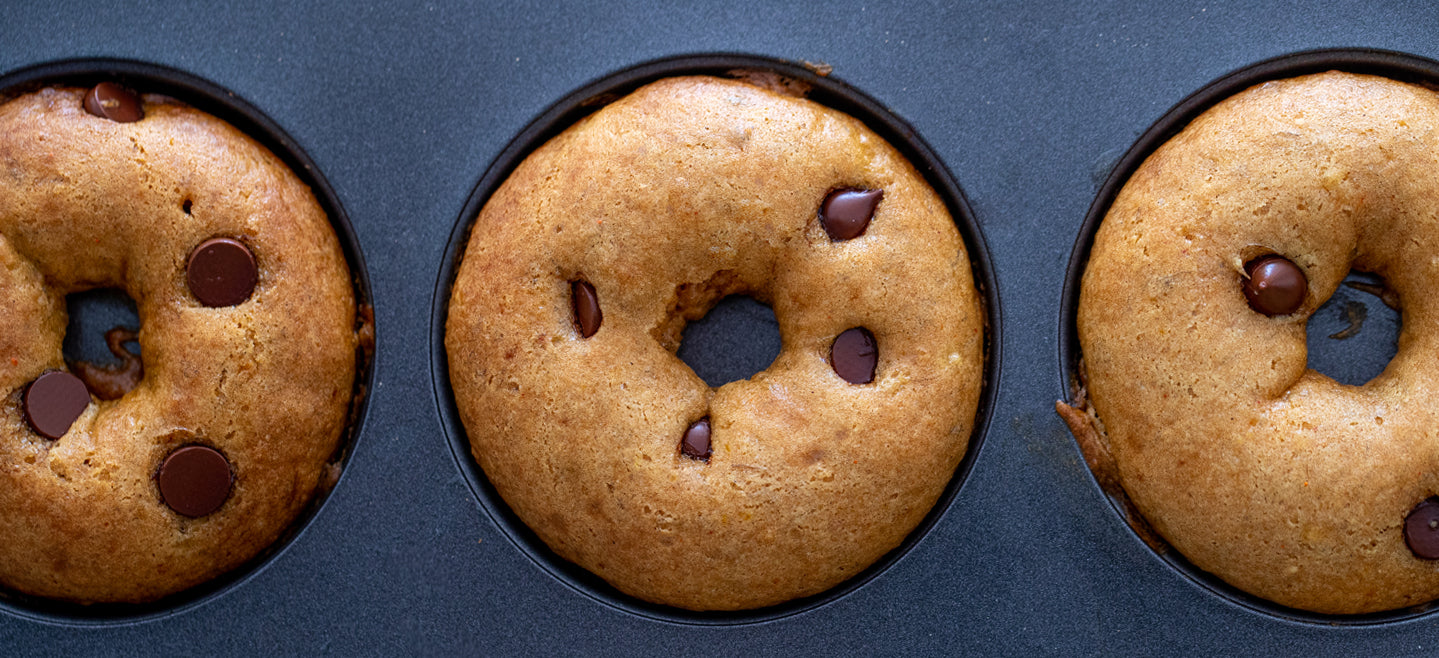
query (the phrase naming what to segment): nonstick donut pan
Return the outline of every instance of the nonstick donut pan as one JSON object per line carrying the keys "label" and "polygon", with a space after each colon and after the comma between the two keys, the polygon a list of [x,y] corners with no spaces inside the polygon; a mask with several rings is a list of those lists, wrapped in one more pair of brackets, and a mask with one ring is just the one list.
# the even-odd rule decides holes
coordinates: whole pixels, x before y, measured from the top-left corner
{"label": "nonstick donut pan", "polygon": [[[634,3],[291,3],[203,8],[61,2],[7,8],[0,29],[0,92],[55,81],[85,83],[106,78],[183,99],[235,124],[282,156],[315,190],[344,244],[360,299],[373,305],[375,340],[335,483],[269,552],[214,583],[144,606],[77,606],[0,593],[0,654],[151,654],[703,654],[1313,654],[1391,655],[1434,652],[1439,616],[1427,606],[1359,618],[1328,617],[1280,608],[1235,591],[1175,556],[1146,546],[1091,474],[1053,405],[1069,395],[1079,354],[1072,330],[1076,287],[1095,226],[1124,178],[1164,137],[1221,96],[1271,77],[1332,68],[1377,72],[1434,83],[1439,10],[1422,4],[1273,6],[1262,4],[1164,6],[1117,3],[934,4]],[[473,462],[452,404],[441,337],[448,290],[470,223],[488,195],[531,148],[583,115],[650,79],[687,72],[741,75],[766,70],[809,85],[810,97],[858,116],[904,151],[946,199],[968,246],[989,317],[985,390],[971,449],[939,504],[901,547],[852,580],[815,597],[746,613],[694,613],[637,601],[552,555],[508,510]],[[1358,291],[1317,314],[1310,330],[1311,364],[1337,377],[1363,381],[1387,363],[1398,318]],[[687,359],[702,375],[726,378],[763,368],[774,338],[763,307],[741,299],[694,326]],[[72,301],[74,332],[127,321],[124,301],[98,295]],[[1326,339],[1347,329],[1355,304],[1369,317],[1354,340]]]}

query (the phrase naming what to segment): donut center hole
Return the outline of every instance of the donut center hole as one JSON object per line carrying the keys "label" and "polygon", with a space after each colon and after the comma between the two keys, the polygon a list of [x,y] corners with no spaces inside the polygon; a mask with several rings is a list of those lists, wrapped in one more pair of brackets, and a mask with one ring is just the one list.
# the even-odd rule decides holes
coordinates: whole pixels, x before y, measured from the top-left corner
{"label": "donut center hole", "polygon": [[780,353],[781,341],[778,323],[773,310],[767,305],[751,297],[743,295],[730,295],[723,298],[701,318],[687,324],[683,330],[677,356],[685,363],[710,387],[718,387],[731,382],[747,379],[769,367]]}
{"label": "donut center hole", "polygon": [[62,354],[71,372],[84,381],[94,395],[102,399],[117,399],[137,385],[143,376],[140,348],[137,337],[141,325],[135,301],[121,289],[105,288],[69,294],[66,298],[68,322],[62,345]]}
{"label": "donut center hole", "polygon": [[[1381,374],[1396,353],[1401,322],[1400,312],[1384,302],[1387,288],[1382,277],[1368,272],[1351,271],[1332,296],[1307,321],[1308,367],[1346,385],[1362,385]],[[1388,295],[1393,302],[1393,292]]]}

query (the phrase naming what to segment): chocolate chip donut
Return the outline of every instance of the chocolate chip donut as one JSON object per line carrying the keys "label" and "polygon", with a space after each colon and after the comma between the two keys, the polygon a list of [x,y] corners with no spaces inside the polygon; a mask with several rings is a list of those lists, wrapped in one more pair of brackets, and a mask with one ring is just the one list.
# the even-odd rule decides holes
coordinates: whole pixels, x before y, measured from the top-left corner
{"label": "chocolate chip donut", "polygon": [[[54,87],[18,96],[0,106],[0,392],[7,402],[0,406],[0,583],[15,592],[79,602],[144,602],[178,592],[235,568],[270,545],[310,501],[346,423],[356,373],[356,308],[346,262],[325,214],[309,190],[279,159],[230,125],[170,98],[136,93],[108,81],[90,89]],[[136,362],[108,379],[91,366],[68,367],[60,350],[67,325],[66,294],[96,288],[121,288],[135,300],[141,324],[138,334],[112,334],[111,347],[132,338],[141,346]]]}
{"label": "chocolate chip donut", "polygon": [[[1414,605],[1439,598],[1439,542],[1435,539],[1439,506],[1426,502],[1439,493],[1439,298],[1433,294],[1439,275],[1439,96],[1428,88],[1373,76],[1333,72],[1263,83],[1216,104],[1155,151],[1129,179],[1098,228],[1082,285],[1077,319],[1090,399],[1125,492],[1152,527],[1191,562],[1242,590],[1292,608],[1332,614],[1366,613]],[[1380,274],[1403,306],[1398,352],[1381,374],[1362,386],[1343,385],[1306,367],[1306,321],[1353,269]]]}
{"label": "chocolate chip donut", "polygon": [[[752,609],[823,591],[860,571],[899,544],[933,506],[967,447],[980,393],[984,320],[963,242],[942,200],[900,154],[858,120],[820,105],[736,80],[685,76],[652,83],[577,123],[527,157],[487,202],[472,229],[450,300],[446,339],[451,383],[475,458],[502,498],[554,551],[640,599],[691,609]],[[712,389],[675,355],[682,328],[727,295],[741,292],[773,305],[783,349],[768,370]]]}

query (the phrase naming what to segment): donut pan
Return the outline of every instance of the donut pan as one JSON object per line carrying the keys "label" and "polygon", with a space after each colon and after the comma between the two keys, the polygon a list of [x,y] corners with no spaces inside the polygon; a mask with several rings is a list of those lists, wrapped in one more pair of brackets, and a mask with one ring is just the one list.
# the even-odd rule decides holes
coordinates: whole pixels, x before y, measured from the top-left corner
{"label": "donut pan", "polygon": [[[340,463],[343,475],[269,552],[213,583],[143,606],[75,606],[0,592],[0,652],[7,655],[180,653],[193,654],[622,654],[961,654],[1306,653],[1383,655],[1434,652],[1439,614],[1427,606],[1362,617],[1329,617],[1285,609],[1237,592],[1174,555],[1147,547],[1096,482],[1053,406],[1069,395],[1078,358],[1073,305],[1093,230],[1126,176],[1161,141],[1219,98],[1266,79],[1339,67],[1439,85],[1439,9],[1421,6],[1355,7],[1326,1],[1300,8],[1252,4],[1169,7],[1107,3],[962,4],[837,2],[823,7],[768,2],[659,6],[629,2],[480,4],[314,3],[196,9],[141,5],[98,7],[63,1],[8,9],[0,27],[0,94],[55,81],[85,84],[108,78],[180,98],[234,123],[285,159],[315,190],[344,244],[360,298],[373,306],[376,339]],[[441,334],[453,268],[477,209],[527,151],[572,121],[648,80],[679,73],[737,74],[763,69],[809,85],[811,98],[856,115],[906,152],[947,200],[971,254],[989,317],[985,390],[970,450],[938,505],[901,547],[850,581],[814,597],[755,612],[695,613],[639,602],[555,557],[507,509],[470,458],[448,386]],[[1310,325],[1311,365],[1343,380],[1363,382],[1392,356],[1397,319],[1363,293],[1322,308]],[[728,337],[685,355],[701,374],[765,360],[763,309],[743,303],[718,310],[698,325]],[[127,322],[124,304],[99,296],[76,302],[72,328]],[[1326,338],[1346,328],[1339,304],[1363,307],[1368,319],[1352,340]]]}

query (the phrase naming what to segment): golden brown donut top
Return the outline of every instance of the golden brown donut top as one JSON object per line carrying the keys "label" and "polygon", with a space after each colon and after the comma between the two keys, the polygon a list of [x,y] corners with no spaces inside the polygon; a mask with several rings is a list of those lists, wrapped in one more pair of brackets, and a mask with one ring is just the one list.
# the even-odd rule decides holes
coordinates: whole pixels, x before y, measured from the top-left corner
{"label": "golden brown donut top", "polygon": [[[736,81],[688,76],[655,82],[587,117],[530,155],[488,201],[476,221],[453,288],[446,337],[451,380],[475,457],[506,502],[554,551],[638,598],[694,609],[751,609],[823,591],[858,572],[901,542],[939,497],[969,443],[980,387],[984,319],[962,241],[941,199],[899,153],[857,120],[834,110]],[[721,296],[744,292],[773,306],[784,345],[773,365],[753,378],[710,389],[674,354],[684,322],[701,317]],[[854,357],[859,378],[872,358],[873,382],[851,384],[831,363]],[[827,196],[845,191],[881,190],[883,199],[852,198],[825,205]],[[874,210],[870,222],[842,217],[828,228],[820,220],[822,203],[837,217]],[[863,327],[875,342],[835,343],[838,335]]]}
{"label": "golden brown donut top", "polygon": [[[268,546],[306,505],[344,427],[355,374],[355,305],[345,261],[326,217],[309,190],[273,155],[226,123],[163,96],[143,96],[143,119],[122,123],[86,111],[83,89],[47,88],[0,104],[0,309],[0,501],[0,584],[29,594],[79,601],[146,601],[187,588],[236,567]],[[26,419],[23,394],[42,373],[67,369],[60,348],[66,325],[65,294],[98,287],[121,287],[137,302],[144,379],[116,401],[92,398],[59,439],[37,435]],[[196,247],[217,236],[241,243],[254,256],[258,278],[249,296],[231,306],[205,307],[187,282],[187,263]],[[228,463],[233,481],[228,493],[213,486],[206,496],[223,496],[219,508],[194,518],[178,513],[179,496],[199,495],[181,477],[191,468],[221,474]],[[206,512],[209,502],[196,499],[187,512]]]}
{"label": "golden brown donut top", "polygon": [[[1419,604],[1439,597],[1439,564],[1416,556],[1406,545],[1403,525],[1412,508],[1439,491],[1439,419],[1436,414],[1439,301],[1433,294],[1439,278],[1439,96],[1429,89],[1377,77],[1333,72],[1261,84],[1219,103],[1154,152],[1127,182],[1100,225],[1083,282],[1077,323],[1092,397],[1125,490],[1155,529],[1194,564],[1251,593],[1291,607],[1327,613],[1362,613]],[[1380,274],[1403,304],[1399,351],[1382,374],[1363,386],[1344,386],[1306,367],[1305,322],[1353,268]],[[1245,290],[1278,281],[1298,292],[1296,300],[1256,301]],[[1280,257],[1279,271],[1260,271],[1257,264],[1268,254]]]}

